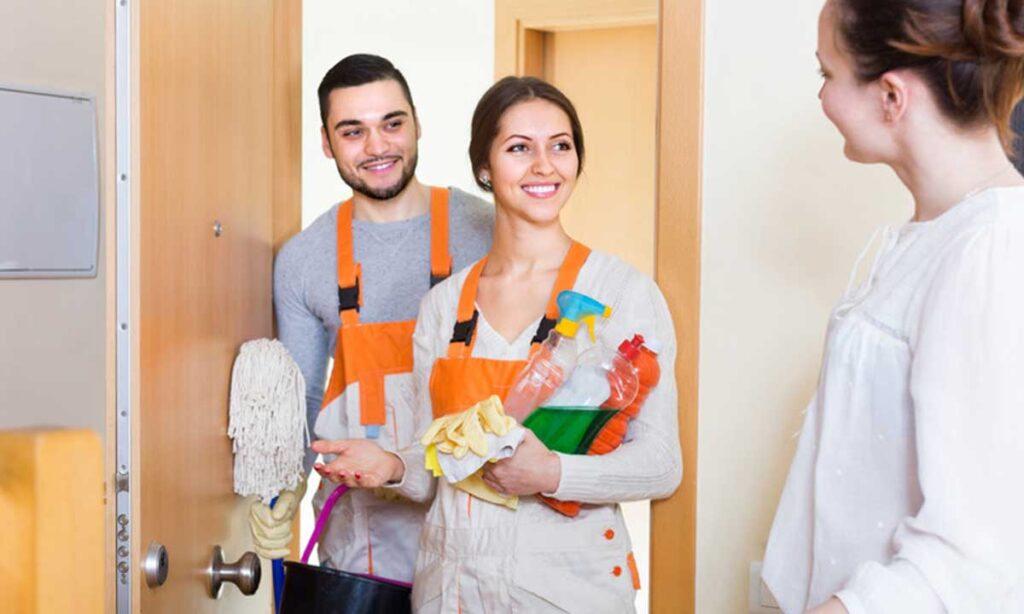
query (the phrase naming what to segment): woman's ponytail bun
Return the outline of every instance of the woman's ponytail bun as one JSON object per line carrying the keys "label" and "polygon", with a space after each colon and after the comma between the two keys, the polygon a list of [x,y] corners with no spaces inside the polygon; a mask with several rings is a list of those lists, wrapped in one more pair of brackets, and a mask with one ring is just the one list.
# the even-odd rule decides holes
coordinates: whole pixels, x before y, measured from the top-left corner
{"label": "woman's ponytail bun", "polygon": [[839,34],[843,45],[853,56],[859,79],[872,82],[888,71],[904,68],[915,69],[925,78],[945,115],[959,125],[968,126],[990,123],[996,127],[1005,149],[1010,153],[1013,139],[1009,124],[1013,108],[1024,93],[1024,0],[832,0],[837,8]]}

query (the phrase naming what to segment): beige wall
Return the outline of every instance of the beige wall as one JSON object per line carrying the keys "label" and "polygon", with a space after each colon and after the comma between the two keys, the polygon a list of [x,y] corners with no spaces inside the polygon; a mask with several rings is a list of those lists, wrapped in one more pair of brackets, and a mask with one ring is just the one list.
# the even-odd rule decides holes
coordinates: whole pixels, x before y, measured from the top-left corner
{"label": "beige wall", "polygon": [[858,252],[876,226],[905,219],[911,212],[910,202],[889,169],[852,164],[843,157],[841,137],[822,114],[815,94],[820,85],[815,58],[817,13],[823,0],[798,0],[788,3],[718,0],[706,2],[704,167],[698,504],[697,612],[710,614],[746,612],[748,562],[761,559],[774,511],[796,443],[793,437],[815,385],[828,312],[841,293]]}
{"label": "beige wall", "polygon": [[[34,425],[81,426],[104,434],[106,417],[105,253],[102,234],[96,279],[36,280],[0,279],[0,428]],[[105,5],[101,0],[4,0],[0,5],[0,83],[95,96],[100,119],[99,130],[102,143],[105,78]],[[106,224],[107,214],[102,215],[101,226]],[[105,177],[101,177],[101,189],[105,188]]]}

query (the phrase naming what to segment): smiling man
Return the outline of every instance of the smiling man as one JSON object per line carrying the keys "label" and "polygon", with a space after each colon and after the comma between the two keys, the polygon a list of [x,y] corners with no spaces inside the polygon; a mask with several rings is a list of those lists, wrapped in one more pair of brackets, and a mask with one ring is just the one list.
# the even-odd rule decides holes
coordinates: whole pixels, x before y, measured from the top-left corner
{"label": "smiling man", "polygon": [[[454,188],[431,188],[416,180],[420,126],[406,79],[387,59],[362,53],[344,58],[327,72],[318,88],[323,153],[334,162],[342,179],[353,191],[352,198],[331,208],[283,247],[274,266],[274,299],[279,336],[299,365],[305,379],[310,426],[317,439],[370,438],[391,451],[410,445],[415,437],[413,417],[400,410],[413,405],[403,398],[412,395],[412,333],[420,299],[433,285],[482,257],[489,249],[494,217],[493,205]],[[340,498],[320,542],[320,563],[338,569],[411,582],[424,507],[359,489]],[[250,518],[258,549],[268,557],[285,553],[294,505],[271,511],[256,503]],[[331,489],[324,485],[313,499],[318,512]],[[301,500],[301,492],[283,494],[280,500]],[[326,367],[331,356],[335,359],[328,379]],[[307,473],[314,457],[307,455]]]}

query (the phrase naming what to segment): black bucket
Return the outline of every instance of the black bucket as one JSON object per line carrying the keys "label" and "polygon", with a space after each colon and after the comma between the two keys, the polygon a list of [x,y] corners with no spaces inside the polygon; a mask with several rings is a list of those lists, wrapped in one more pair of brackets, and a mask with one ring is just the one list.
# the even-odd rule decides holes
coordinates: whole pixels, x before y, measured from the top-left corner
{"label": "black bucket", "polygon": [[314,546],[316,544],[337,499],[348,490],[346,486],[340,484],[325,502],[300,562],[285,561],[285,580],[282,600],[279,614],[406,614],[411,612],[411,585],[402,582],[306,564]]}
{"label": "black bucket", "polygon": [[394,583],[328,568],[289,561],[284,563],[286,575],[280,614],[406,614],[411,612],[411,588]]}

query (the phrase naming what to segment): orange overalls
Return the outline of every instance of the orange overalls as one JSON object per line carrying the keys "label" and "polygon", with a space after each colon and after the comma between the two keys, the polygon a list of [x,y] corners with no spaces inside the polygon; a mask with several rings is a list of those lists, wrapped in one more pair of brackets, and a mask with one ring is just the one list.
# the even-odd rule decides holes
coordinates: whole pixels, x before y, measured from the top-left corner
{"label": "orange overalls", "polygon": [[[413,592],[413,609],[424,614],[466,612],[628,611],[637,583],[633,558],[628,551],[626,532],[619,513],[595,517],[567,518],[549,511],[543,513],[528,497],[516,511],[477,500],[441,480],[422,533]],[[485,263],[482,259],[468,273],[459,296],[457,318],[446,355],[435,360],[428,385],[434,418],[462,411],[495,393],[504,398],[527,361],[472,357],[480,314],[475,309],[478,281]],[[537,351],[558,318],[556,298],[561,291],[571,289],[591,250],[574,241],[559,271],[545,314],[532,341],[530,355]],[[569,603],[578,591],[581,580],[594,588],[583,602]]]}
{"label": "orange overalls", "polygon": [[[361,323],[359,317],[363,284],[359,263],[354,261],[352,233],[353,204],[351,200],[339,205],[337,227],[339,317],[340,324],[332,369],[316,429],[319,438],[351,438],[363,436],[377,440],[384,449],[395,450],[410,443],[416,434],[413,417],[396,415],[394,407],[410,406],[404,396],[412,394],[413,340],[414,320],[378,323]],[[354,489],[339,500],[320,542],[320,563],[347,571],[372,574],[403,581],[411,581],[425,506],[404,501],[387,501],[364,489]],[[448,247],[448,189],[431,187],[431,286],[451,275],[452,261]],[[330,483],[323,482],[313,501],[317,513],[333,488]],[[358,405],[347,397],[358,393]]]}
{"label": "orange overalls", "polygon": [[[360,265],[354,261],[352,235],[353,204],[350,199],[339,207],[337,225],[339,308],[341,321],[334,356],[334,364],[321,409],[325,409],[343,393],[350,384],[359,382],[360,424],[366,428],[367,437],[376,438],[380,427],[386,424],[384,389],[384,376],[411,372],[413,365],[412,337],[416,320],[379,323],[360,323],[359,310],[362,304],[362,282]],[[452,261],[448,248],[448,190],[441,188],[431,188],[431,287],[451,275]]]}

